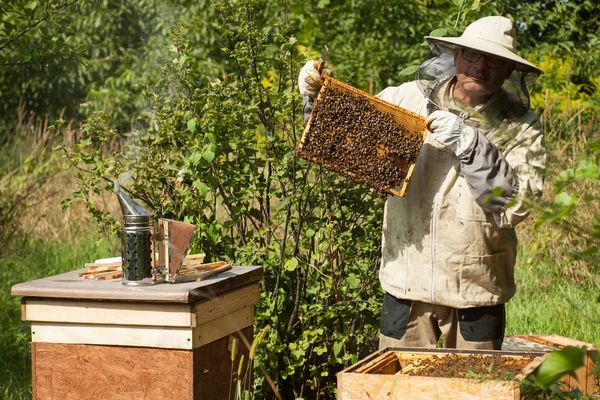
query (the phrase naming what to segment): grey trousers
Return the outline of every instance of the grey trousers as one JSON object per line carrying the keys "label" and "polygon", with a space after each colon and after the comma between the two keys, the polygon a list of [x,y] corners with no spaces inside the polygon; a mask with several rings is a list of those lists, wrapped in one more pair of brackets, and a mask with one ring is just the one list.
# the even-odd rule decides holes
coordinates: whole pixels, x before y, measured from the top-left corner
{"label": "grey trousers", "polygon": [[386,293],[383,303],[380,330],[379,348],[396,347],[407,347],[436,348],[441,337],[443,348],[471,349],[476,350],[500,350],[503,342],[506,318],[504,304],[491,306],[460,309],[414,301],[398,299]]}

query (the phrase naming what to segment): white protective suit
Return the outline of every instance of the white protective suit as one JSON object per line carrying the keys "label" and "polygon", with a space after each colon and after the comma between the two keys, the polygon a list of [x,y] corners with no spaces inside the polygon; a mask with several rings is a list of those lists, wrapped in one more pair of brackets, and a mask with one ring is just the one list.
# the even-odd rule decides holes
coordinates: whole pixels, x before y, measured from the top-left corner
{"label": "white protective suit", "polygon": [[[511,100],[502,89],[485,104],[469,111],[463,109],[452,100],[451,91],[454,80],[449,80],[431,94],[437,107],[461,114],[465,124],[477,129],[477,138],[472,147],[458,157],[428,135],[404,197],[389,197],[385,205],[380,278],[383,289],[394,297],[457,308],[479,307],[506,303],[515,293],[514,269],[517,249],[517,240],[514,227],[527,217],[527,211],[519,198],[541,195],[545,165],[545,148],[539,120],[533,112],[524,110],[520,103]],[[396,87],[387,88],[377,96],[381,99],[425,116],[429,113],[427,100],[414,81]]]}

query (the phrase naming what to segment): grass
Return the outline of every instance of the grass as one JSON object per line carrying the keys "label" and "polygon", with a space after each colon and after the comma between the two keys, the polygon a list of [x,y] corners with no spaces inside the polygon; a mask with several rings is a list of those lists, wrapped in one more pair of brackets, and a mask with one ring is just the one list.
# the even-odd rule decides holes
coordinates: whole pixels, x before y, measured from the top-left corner
{"label": "grass", "polygon": [[600,339],[600,305],[598,298],[600,291],[600,285],[591,277],[586,279],[581,278],[577,281],[565,279],[565,273],[564,268],[550,260],[537,260],[533,262],[525,262],[518,265],[516,270],[517,294],[507,305],[507,335],[526,334],[555,334],[590,343],[598,343]]}
{"label": "grass", "polygon": [[114,256],[114,252],[105,242],[97,246],[97,238],[92,234],[83,235],[80,239],[75,239],[68,242],[57,242],[40,239],[33,239],[25,242],[18,252],[11,255],[0,263],[0,399],[24,399],[31,398],[30,324],[21,321],[20,298],[12,297],[10,293],[11,287],[16,284],[53,275],[83,267],[85,262],[89,262],[102,257]]}

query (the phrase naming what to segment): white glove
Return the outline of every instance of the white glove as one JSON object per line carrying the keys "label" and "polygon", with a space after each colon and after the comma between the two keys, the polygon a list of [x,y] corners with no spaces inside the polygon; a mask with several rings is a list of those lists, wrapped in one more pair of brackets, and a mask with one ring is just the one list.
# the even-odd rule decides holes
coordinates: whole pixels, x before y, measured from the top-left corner
{"label": "white glove", "polygon": [[430,114],[426,121],[426,125],[428,129],[432,134],[434,139],[439,142],[459,156],[472,146],[477,134],[474,128],[464,125],[463,121],[459,116],[447,111],[437,110]]}
{"label": "white glove", "polygon": [[[320,90],[323,83],[322,75],[318,73],[317,67],[318,61],[308,61],[303,67],[300,72],[298,80],[299,90],[302,95],[311,97],[316,98]],[[323,75],[331,75],[331,70],[325,68],[322,72]]]}

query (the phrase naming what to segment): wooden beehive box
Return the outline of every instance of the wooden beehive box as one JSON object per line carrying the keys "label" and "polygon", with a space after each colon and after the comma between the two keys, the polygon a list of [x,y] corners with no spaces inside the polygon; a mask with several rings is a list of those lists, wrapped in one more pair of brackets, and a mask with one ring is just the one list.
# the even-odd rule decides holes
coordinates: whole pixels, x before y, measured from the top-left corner
{"label": "wooden beehive box", "polygon": [[[533,353],[472,351],[468,353],[457,350],[425,349],[384,349],[375,353],[356,364],[342,371],[337,375],[338,399],[345,400],[387,399],[391,400],[426,399],[479,399],[512,400],[520,398],[520,390],[518,381],[524,378],[539,366],[547,354],[542,352]],[[469,375],[467,369],[460,377],[442,377],[409,375],[410,371],[426,361],[433,364],[440,363],[447,357],[480,357],[493,366],[486,358],[492,357],[492,352],[504,360],[519,365],[519,372],[512,378],[508,376],[503,379],[496,378],[486,379],[486,374]]]}
{"label": "wooden beehive box", "polygon": [[[510,337],[505,340],[511,350],[493,351],[473,351],[446,349],[384,349],[373,354],[337,374],[338,399],[343,400],[385,399],[392,400],[425,399],[520,399],[522,395],[519,382],[534,373],[551,351],[567,346],[577,346],[586,345],[588,351],[584,366],[560,379],[564,390],[579,389],[583,394],[591,396],[596,394],[597,389],[594,384],[593,361],[597,350],[591,345],[554,335],[544,336],[529,335],[525,336]],[[447,367],[442,365],[444,358],[459,365],[455,360],[459,356],[468,362],[468,366],[451,373],[441,373],[442,376],[422,376],[418,368],[428,368],[430,372],[438,365],[441,370]],[[504,362],[518,368],[518,373],[504,376],[495,376],[490,373],[494,371],[503,371]],[[488,360],[489,369],[478,373],[473,371],[481,358]],[[502,361],[500,364],[497,357],[501,357]]]}
{"label": "wooden beehive box", "polygon": [[390,194],[403,196],[406,190],[426,134],[425,118],[419,115],[384,101],[330,77],[325,77],[323,85],[315,102],[296,152],[300,157],[311,160],[354,181],[374,190],[382,197]]}

